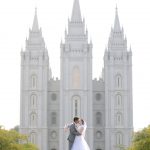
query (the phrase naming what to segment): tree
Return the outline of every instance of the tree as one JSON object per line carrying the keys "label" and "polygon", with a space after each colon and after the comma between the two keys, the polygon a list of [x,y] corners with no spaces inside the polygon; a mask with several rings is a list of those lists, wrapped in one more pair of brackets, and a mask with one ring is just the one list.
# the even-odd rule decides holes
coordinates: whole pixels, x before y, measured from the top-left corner
{"label": "tree", "polygon": [[0,128],[0,150],[38,150],[36,146],[32,144],[28,143],[27,136],[19,134],[19,133],[14,130],[10,130],[10,131]]}
{"label": "tree", "polygon": [[10,130],[14,130],[18,132],[19,132],[19,125],[16,125],[15,127]]}
{"label": "tree", "polygon": [[139,131],[134,134],[133,141],[131,147],[130,146],[129,150],[150,150],[150,126],[147,126],[149,127],[142,129],[144,130]]}

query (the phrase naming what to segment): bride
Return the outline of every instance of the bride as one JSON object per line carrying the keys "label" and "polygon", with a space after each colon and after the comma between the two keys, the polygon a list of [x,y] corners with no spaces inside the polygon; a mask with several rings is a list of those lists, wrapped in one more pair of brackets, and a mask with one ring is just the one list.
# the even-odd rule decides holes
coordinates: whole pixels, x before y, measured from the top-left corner
{"label": "bride", "polygon": [[84,136],[85,138],[85,132],[87,127],[86,122],[82,119],[80,119],[79,123],[75,126],[77,131],[81,134],[80,136],[76,136],[72,147],[71,150],[90,150],[89,145],[88,147],[87,141],[86,143]]}

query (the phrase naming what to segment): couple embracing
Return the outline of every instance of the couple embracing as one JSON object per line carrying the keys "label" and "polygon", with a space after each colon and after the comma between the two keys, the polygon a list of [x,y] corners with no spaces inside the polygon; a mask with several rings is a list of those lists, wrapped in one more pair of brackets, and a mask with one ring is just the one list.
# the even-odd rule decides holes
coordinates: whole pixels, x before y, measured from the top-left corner
{"label": "couple embracing", "polygon": [[85,142],[85,138],[84,138],[87,126],[85,121],[84,120],[77,117],[74,117],[73,121],[74,121],[73,123],[66,126],[65,129],[65,130],[69,129],[70,133],[68,137],[69,146],[69,150],[90,150],[90,149],[86,141]]}

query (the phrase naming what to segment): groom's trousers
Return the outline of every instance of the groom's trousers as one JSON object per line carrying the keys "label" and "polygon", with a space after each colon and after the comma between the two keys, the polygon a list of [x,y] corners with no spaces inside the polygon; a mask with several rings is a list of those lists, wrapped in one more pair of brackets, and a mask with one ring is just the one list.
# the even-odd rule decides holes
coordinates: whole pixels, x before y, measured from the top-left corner
{"label": "groom's trousers", "polygon": [[69,141],[69,150],[71,150],[71,149],[73,145],[73,143]]}

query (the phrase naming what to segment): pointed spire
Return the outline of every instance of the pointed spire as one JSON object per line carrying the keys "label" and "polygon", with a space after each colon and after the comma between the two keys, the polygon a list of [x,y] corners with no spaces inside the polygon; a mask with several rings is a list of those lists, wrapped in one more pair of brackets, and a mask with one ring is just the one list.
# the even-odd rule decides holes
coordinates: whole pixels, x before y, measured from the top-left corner
{"label": "pointed spire", "polygon": [[131,44],[130,46],[130,53],[132,51]]}
{"label": "pointed spire", "polygon": [[118,9],[116,4],[116,12],[115,16],[114,29],[115,32],[120,32],[121,30],[120,23],[118,15]]}
{"label": "pointed spire", "polygon": [[74,0],[74,3],[72,12],[72,16],[71,21],[74,22],[81,22],[82,20],[80,8],[79,0]]}
{"label": "pointed spire", "polygon": [[35,14],[32,28],[32,31],[38,31],[39,29],[38,21],[37,14],[37,8],[35,8]]}

